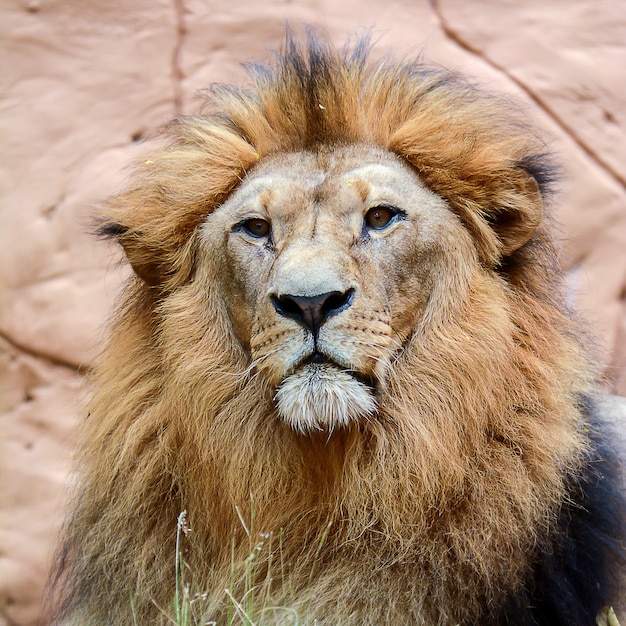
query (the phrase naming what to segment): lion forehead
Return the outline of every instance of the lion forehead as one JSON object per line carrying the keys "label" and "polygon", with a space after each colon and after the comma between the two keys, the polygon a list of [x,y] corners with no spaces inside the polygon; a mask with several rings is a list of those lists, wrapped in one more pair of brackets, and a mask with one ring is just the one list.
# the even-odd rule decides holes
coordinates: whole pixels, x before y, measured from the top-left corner
{"label": "lion forehead", "polygon": [[267,157],[245,176],[241,183],[215,212],[244,213],[257,209],[262,213],[267,210],[269,216],[284,218],[302,214],[303,209],[321,215],[325,213],[339,214],[357,209],[365,210],[376,203],[392,204],[410,212],[450,212],[446,201],[422,182],[417,172],[395,154],[367,145],[355,145],[333,150],[332,155],[300,152]]}

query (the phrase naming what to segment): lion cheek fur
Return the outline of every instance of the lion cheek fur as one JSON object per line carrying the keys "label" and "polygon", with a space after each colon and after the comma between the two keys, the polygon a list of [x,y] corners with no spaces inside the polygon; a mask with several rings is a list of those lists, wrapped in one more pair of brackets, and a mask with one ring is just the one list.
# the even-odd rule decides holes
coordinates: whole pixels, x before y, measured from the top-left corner
{"label": "lion cheek fur", "polygon": [[305,434],[315,430],[323,430],[330,433],[337,427],[346,427],[351,423],[371,416],[375,413],[377,405],[374,397],[364,384],[358,381],[351,375],[334,367],[323,365],[308,365],[285,379],[276,392],[275,400],[280,417],[295,430]]}

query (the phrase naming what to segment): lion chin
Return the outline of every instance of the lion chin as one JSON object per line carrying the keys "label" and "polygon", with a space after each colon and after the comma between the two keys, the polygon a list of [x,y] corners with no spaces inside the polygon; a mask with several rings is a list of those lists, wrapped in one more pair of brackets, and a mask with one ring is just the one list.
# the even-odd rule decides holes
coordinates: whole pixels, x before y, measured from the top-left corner
{"label": "lion chin", "polygon": [[326,363],[318,364],[313,363],[305,365],[296,372],[286,378],[277,390],[275,400],[280,417],[293,429],[305,434],[315,430],[332,432],[335,428],[346,427],[352,422],[368,418],[376,412],[377,403],[370,389],[348,372]]}

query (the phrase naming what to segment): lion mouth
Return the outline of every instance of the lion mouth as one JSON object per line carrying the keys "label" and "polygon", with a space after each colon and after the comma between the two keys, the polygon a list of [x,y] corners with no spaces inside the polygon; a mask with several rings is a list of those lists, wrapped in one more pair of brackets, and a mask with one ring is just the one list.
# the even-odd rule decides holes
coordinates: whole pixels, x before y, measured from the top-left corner
{"label": "lion mouth", "polygon": [[363,385],[368,388],[371,393],[376,394],[378,390],[377,380],[372,376],[363,374],[355,370],[344,366],[330,357],[316,350],[315,352],[301,360],[296,366],[295,371],[301,370],[309,366],[322,366],[334,368],[339,371],[347,374]]}
{"label": "lion mouth", "polygon": [[325,363],[337,366],[340,366],[331,359],[325,355],[318,351],[316,351],[301,361],[298,365],[298,368],[308,364],[321,364]]}

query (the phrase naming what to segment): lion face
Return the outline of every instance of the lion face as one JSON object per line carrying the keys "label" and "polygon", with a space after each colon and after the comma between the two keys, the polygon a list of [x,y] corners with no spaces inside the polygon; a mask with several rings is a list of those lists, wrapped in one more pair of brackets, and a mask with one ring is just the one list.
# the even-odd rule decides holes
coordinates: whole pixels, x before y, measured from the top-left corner
{"label": "lion face", "polygon": [[258,371],[275,390],[275,401],[280,416],[297,431],[307,432],[313,429],[331,430],[374,415],[394,362],[420,323],[434,290],[437,276],[458,252],[447,250],[446,241],[463,241],[463,228],[442,198],[425,188],[413,171],[392,154],[362,144],[315,153],[301,152],[271,157],[255,168],[228,200],[207,218],[201,230],[201,250],[218,259],[221,288],[235,335]]}

